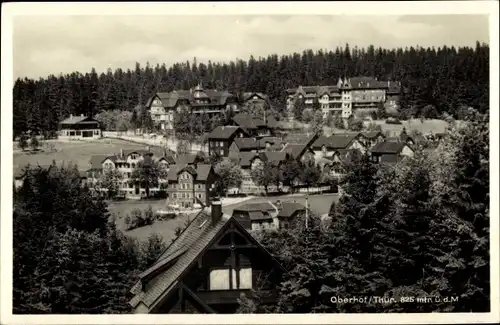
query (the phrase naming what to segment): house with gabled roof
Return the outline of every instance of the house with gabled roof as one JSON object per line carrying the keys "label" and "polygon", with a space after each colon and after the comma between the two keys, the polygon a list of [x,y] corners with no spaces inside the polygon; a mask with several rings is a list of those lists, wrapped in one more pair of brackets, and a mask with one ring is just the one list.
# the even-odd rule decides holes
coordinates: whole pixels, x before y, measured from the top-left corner
{"label": "house with gabled roof", "polygon": [[168,185],[167,191],[168,195],[168,204],[178,205],[183,208],[193,208],[196,204],[209,205],[211,200],[213,187],[217,178],[217,176],[211,164],[203,164],[194,162],[193,164],[171,165],[167,175]]}
{"label": "house with gabled roof", "polygon": [[72,140],[93,139],[101,138],[102,135],[99,121],[98,121],[91,117],[82,114],[79,116],[73,116],[72,113],[69,117],[61,121],[59,124],[58,139]]}
{"label": "house with gabled roof", "polygon": [[233,216],[248,230],[258,231],[261,230],[270,230],[287,228],[295,222],[296,222],[300,215],[305,213],[306,207],[301,204],[294,202],[278,200],[274,202],[269,201],[258,203],[250,203],[244,204],[233,209]]}
{"label": "house with gabled roof", "polygon": [[278,287],[286,270],[280,264],[235,218],[223,213],[221,204],[219,200],[212,202],[211,208],[202,210],[186,227],[178,237],[171,243],[154,264],[140,274],[139,279],[131,290],[133,297],[129,302],[135,313],[161,314],[176,313],[236,313],[239,307],[238,300],[242,294],[251,295],[253,291],[257,292],[261,304],[275,304],[278,299]]}
{"label": "house with gabled roof", "polygon": [[286,144],[281,151],[289,154],[292,158],[302,162],[314,160],[314,151],[306,144]]}
{"label": "house with gabled roof", "polygon": [[278,124],[276,120],[272,115],[273,114],[265,113],[262,117],[256,116],[246,113],[239,113],[232,117],[231,122],[232,125],[235,125],[240,127],[247,132],[250,136],[254,137],[259,138],[267,136],[273,136]]}
{"label": "house with gabled roof", "polygon": [[237,138],[242,138],[250,135],[244,129],[238,126],[219,126],[214,129],[210,133],[207,138],[208,140],[208,147],[209,155],[218,155],[222,157],[227,157],[229,153],[229,149],[233,142]]}
{"label": "house with gabled roof", "polygon": [[414,150],[411,146],[404,142],[399,142],[385,141],[375,145],[370,151],[370,153],[373,162],[382,163],[395,164],[401,160],[404,156],[410,157],[414,156]]}
{"label": "house with gabled roof", "polygon": [[292,115],[294,107],[297,101],[302,101],[306,109],[312,109],[314,104],[318,104],[325,118],[329,113],[336,114],[340,114],[344,118],[349,118],[349,116],[357,111],[363,111],[367,112],[376,110],[381,105],[385,105],[386,109],[393,111],[398,109],[399,98],[401,91],[401,83],[393,81],[380,81],[376,78],[366,76],[339,78],[336,85],[299,86],[296,88],[286,90],[286,105],[289,115]]}
{"label": "house with gabled roof", "polygon": [[[134,170],[139,167],[141,163],[153,161],[157,162],[159,167],[163,170],[165,175],[168,172],[169,166],[175,163],[174,157],[165,150],[163,150],[163,155],[155,156],[155,152],[153,152],[149,146],[144,148],[130,149],[126,150],[120,149],[120,152],[116,154],[100,155],[94,155],[90,157],[89,168],[86,172],[87,180],[87,184],[99,194],[104,194],[107,190],[104,188],[100,187],[100,181],[104,174],[109,170],[118,170],[122,175],[119,185],[119,196],[131,199],[139,199],[146,195],[146,188],[138,182],[131,179],[132,174]],[[164,189],[167,185],[166,178],[159,177],[159,187],[148,188],[150,195],[155,195],[161,192],[165,193]],[[157,155],[161,153],[161,150],[156,150]]]}
{"label": "house with gabled roof", "polygon": [[317,139],[311,146],[315,154],[315,159],[319,159],[322,157],[332,157],[337,150],[344,150],[357,149],[363,152],[367,151],[362,142],[359,139],[359,133],[340,133],[338,134],[334,134],[328,137],[323,135],[317,138]]}
{"label": "house with gabled roof", "polygon": [[186,109],[192,114],[205,114],[210,117],[221,114],[227,111],[239,112],[239,108],[237,96],[225,90],[221,91],[210,89],[204,89],[201,84],[188,90],[175,90],[171,92],[158,92],[147,100],[146,107],[150,112],[153,121],[160,130],[173,130],[174,114],[182,109]]}

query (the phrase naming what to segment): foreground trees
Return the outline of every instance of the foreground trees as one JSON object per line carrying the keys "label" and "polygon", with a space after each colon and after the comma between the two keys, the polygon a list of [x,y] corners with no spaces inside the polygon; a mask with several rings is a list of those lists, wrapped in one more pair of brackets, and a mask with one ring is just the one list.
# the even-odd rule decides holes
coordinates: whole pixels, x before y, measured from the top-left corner
{"label": "foreground trees", "polygon": [[[395,167],[376,167],[366,155],[353,160],[341,185],[345,193],[330,211],[331,225],[318,225],[319,220],[312,218],[307,229],[300,225],[274,233],[263,234],[262,243],[289,269],[289,275],[281,285],[280,301],[274,308],[275,312],[299,313],[304,312],[481,312],[490,311],[489,272],[489,173],[488,116],[475,115],[465,127],[452,129],[437,151],[431,154],[417,152],[415,157],[405,159]],[[334,304],[329,299],[336,296],[344,298],[365,296],[392,297],[396,299],[393,304],[357,303]],[[416,298],[434,298],[433,303],[420,303]],[[400,302],[401,297],[415,297],[413,302]],[[257,299],[252,308],[255,312],[261,312]]]}
{"label": "foreground trees", "polygon": [[89,190],[81,186],[76,167],[58,167],[54,165],[48,168],[28,168],[23,185],[14,195],[13,230],[13,313],[85,313],[92,314],[129,312],[128,293],[136,275],[156,258],[163,244],[157,237],[152,237],[143,247],[121,234],[110,221],[105,202],[91,196]]}

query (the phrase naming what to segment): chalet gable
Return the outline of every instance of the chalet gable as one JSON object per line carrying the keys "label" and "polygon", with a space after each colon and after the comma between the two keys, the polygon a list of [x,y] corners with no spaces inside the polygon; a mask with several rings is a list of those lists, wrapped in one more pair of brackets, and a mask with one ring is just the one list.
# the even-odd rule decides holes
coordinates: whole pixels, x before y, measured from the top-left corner
{"label": "chalet gable", "polygon": [[[212,205],[212,209],[206,209],[202,211],[189,223],[185,229],[162,254],[158,260],[149,268],[140,274],[140,279],[130,291],[135,295],[130,302],[136,313],[168,313],[181,297],[186,296],[205,313],[215,313],[210,300],[221,296],[230,297],[229,303],[236,304],[242,290],[251,290],[254,286],[252,272],[262,264],[269,265],[273,271],[287,272],[268,251],[253,238],[235,218],[222,214],[221,210],[215,209]],[[204,285],[205,289],[201,290],[197,288]]]}

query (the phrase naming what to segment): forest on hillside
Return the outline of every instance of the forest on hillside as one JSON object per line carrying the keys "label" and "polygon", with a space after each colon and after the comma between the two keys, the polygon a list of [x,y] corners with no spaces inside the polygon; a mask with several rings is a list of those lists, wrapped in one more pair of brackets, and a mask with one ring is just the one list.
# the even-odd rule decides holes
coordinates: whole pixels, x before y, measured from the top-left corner
{"label": "forest on hillside", "polygon": [[237,60],[226,63],[198,63],[195,58],[192,62],[176,63],[169,67],[164,64],[152,66],[148,63],[144,67],[137,63],[135,69],[118,69],[99,74],[94,68],[88,73],[74,72],[60,76],[52,75],[36,80],[25,78],[15,80],[13,92],[13,125],[14,137],[28,130],[38,133],[56,131],[58,122],[72,114],[94,115],[106,110],[130,110],[141,108],[155,92],[167,92],[176,89],[188,89],[202,81],[204,88],[226,89],[237,94],[246,91],[264,92],[269,95],[274,110],[281,111],[285,108],[285,89],[305,85],[335,85],[339,77],[370,76],[383,80],[401,81],[404,90],[400,106],[406,116],[415,115],[426,105],[433,105],[440,115],[444,112],[454,115],[456,109],[464,105],[473,107],[483,114],[489,110],[489,46],[478,42],[475,47],[446,47],[434,48],[412,47],[392,49],[376,48],[372,46],[362,48],[346,46],[328,50],[306,50],[301,53],[282,55],[275,54],[257,58],[252,56],[247,60]]}

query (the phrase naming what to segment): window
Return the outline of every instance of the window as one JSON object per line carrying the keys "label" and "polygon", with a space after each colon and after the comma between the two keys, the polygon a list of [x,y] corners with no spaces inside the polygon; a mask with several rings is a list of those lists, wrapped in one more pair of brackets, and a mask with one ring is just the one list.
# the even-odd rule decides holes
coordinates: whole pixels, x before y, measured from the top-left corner
{"label": "window", "polygon": [[199,193],[198,192],[197,196],[200,200],[202,197],[203,196]]}
{"label": "window", "polygon": [[177,198],[177,194],[175,193],[173,193],[173,197],[174,199]]}
{"label": "window", "polygon": [[210,285],[210,290],[229,290],[230,288],[229,269],[215,269],[211,271],[210,272],[210,277],[209,281]]}

